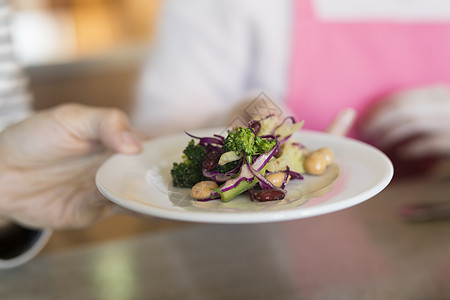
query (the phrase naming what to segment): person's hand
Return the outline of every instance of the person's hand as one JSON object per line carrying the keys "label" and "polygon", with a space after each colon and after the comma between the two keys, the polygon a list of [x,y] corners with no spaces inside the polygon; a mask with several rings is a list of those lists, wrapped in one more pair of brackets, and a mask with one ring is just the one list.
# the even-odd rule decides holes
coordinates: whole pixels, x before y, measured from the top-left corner
{"label": "person's hand", "polygon": [[369,141],[379,148],[388,152],[395,152],[394,156],[404,159],[416,159],[433,156],[446,156],[450,155],[450,89],[443,85],[433,85],[397,93],[386,98],[376,104],[362,120],[360,127],[360,134],[364,139]]}
{"label": "person's hand", "polygon": [[351,108],[347,108],[340,111],[327,127],[326,132],[330,134],[342,136],[346,136],[353,126],[355,122],[356,116],[356,112],[355,110]]}
{"label": "person's hand", "polygon": [[118,109],[92,108],[75,104],[68,104],[37,113],[24,121],[9,127],[0,134],[0,189],[2,196],[0,200],[0,218],[5,218],[23,225],[35,228],[73,228],[87,226],[110,214],[112,204],[100,195],[96,188],[94,178],[98,167],[113,151],[129,154],[141,152],[141,145],[129,127],[127,116]]}

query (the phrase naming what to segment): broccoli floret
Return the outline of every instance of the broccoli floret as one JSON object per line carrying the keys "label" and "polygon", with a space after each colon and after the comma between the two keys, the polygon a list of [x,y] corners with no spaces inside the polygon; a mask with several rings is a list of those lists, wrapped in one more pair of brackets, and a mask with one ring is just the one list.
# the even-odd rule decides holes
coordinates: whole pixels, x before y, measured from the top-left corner
{"label": "broccoli floret", "polygon": [[202,163],[206,155],[206,148],[200,145],[195,144],[194,140],[191,140],[183,152],[183,162],[179,163],[174,163],[171,172],[172,179],[173,181],[173,185],[179,187],[192,187],[198,182],[203,180],[207,180],[202,173]]}
{"label": "broccoli floret", "polygon": [[238,153],[243,153],[248,156],[253,155],[261,154],[270,150],[276,145],[276,141],[262,138],[257,136],[253,133],[251,129],[243,127],[238,127],[232,131],[228,134],[224,141],[224,145],[225,151],[234,151]]}
{"label": "broccoli floret", "polygon": [[253,155],[254,149],[255,140],[256,136],[249,128],[238,127],[228,133],[228,134],[224,141],[224,145],[225,151],[234,151],[239,154],[243,152],[247,155]]}
{"label": "broccoli floret", "polygon": [[255,145],[256,153],[254,154],[259,154],[264,153],[270,150],[275,146],[276,142],[276,140],[272,140],[264,139],[258,136],[257,136],[255,140]]}

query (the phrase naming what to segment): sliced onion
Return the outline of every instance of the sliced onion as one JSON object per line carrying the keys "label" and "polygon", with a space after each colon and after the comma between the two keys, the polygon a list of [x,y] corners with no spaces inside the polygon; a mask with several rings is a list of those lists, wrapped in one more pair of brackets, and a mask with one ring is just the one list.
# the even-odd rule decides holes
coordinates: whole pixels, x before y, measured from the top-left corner
{"label": "sliced onion", "polygon": [[[246,177],[247,176],[238,176],[238,177],[227,181],[220,189],[223,192],[225,192],[232,189],[236,187],[243,181],[251,182],[256,179],[255,178],[251,173],[250,171],[250,176]],[[241,173],[246,167],[246,165],[243,165],[241,169]]]}
{"label": "sliced onion", "polygon": [[274,147],[270,150],[264,153],[259,156],[258,157],[252,165],[252,168],[258,171],[258,172],[262,170],[263,168],[273,156],[276,152],[279,146],[279,145],[277,142]]}
{"label": "sliced onion", "polygon": [[[202,201],[207,201],[219,198],[221,192],[225,192],[237,187],[242,181],[252,182],[256,179],[259,179],[262,184],[267,184],[267,181],[270,187],[280,190],[281,189],[272,185],[260,172],[276,152],[280,143],[277,142],[274,147],[270,150],[262,154],[257,157],[253,164],[250,165],[246,157],[246,163],[241,165],[239,175],[235,178],[228,179],[220,188],[220,192],[216,191],[211,192],[211,197],[207,199],[203,199]],[[209,174],[207,171],[203,171],[205,176],[208,177],[205,174],[213,176],[215,175],[220,176],[217,174]],[[195,136],[189,135],[193,138]],[[281,190],[285,192],[282,188]]]}
{"label": "sliced onion", "polygon": [[253,168],[249,163],[247,159],[245,161],[250,171],[259,181],[259,183],[262,189],[266,190],[267,189],[272,189],[280,191],[286,194],[286,190],[283,188],[281,188],[277,187],[273,184],[263,175],[258,171]]}

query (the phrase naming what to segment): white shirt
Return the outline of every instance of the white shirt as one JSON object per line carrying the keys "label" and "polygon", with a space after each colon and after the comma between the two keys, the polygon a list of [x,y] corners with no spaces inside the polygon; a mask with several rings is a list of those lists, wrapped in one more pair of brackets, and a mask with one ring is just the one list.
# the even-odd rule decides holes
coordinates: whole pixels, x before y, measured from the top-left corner
{"label": "white shirt", "polygon": [[222,125],[228,121],[232,111],[249,92],[263,90],[274,99],[281,99],[286,91],[287,57],[289,53],[290,21],[289,16],[290,0],[213,0],[170,0],[165,2],[160,20],[158,33],[153,51],[145,67],[141,78],[137,103],[133,113],[134,126],[152,135],[161,135],[169,132],[215,125]]}
{"label": "white shirt", "polygon": [[[283,101],[288,90],[291,29],[293,14],[292,0],[166,0],[160,18],[158,34],[155,43],[155,47],[144,68],[140,82],[137,102],[132,116],[134,124],[138,129],[155,136],[175,131],[218,125],[226,125],[236,111],[245,107],[244,99],[251,101],[256,94],[263,91],[274,101]],[[366,21],[377,20],[407,22],[423,22],[439,20],[450,20],[450,1],[444,0],[311,0],[317,18],[327,21]]]}

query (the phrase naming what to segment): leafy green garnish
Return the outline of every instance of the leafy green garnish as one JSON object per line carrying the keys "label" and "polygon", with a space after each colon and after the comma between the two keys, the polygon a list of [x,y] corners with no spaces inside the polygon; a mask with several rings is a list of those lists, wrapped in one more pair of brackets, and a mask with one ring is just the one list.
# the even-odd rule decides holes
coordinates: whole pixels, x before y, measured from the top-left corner
{"label": "leafy green garnish", "polygon": [[173,163],[173,167],[171,171],[172,181],[173,179],[173,185],[179,187],[191,187],[200,181],[207,180],[202,173],[202,164],[204,159],[206,155],[206,148],[200,145],[195,144],[194,140],[191,140],[183,152],[183,162],[179,163]]}

